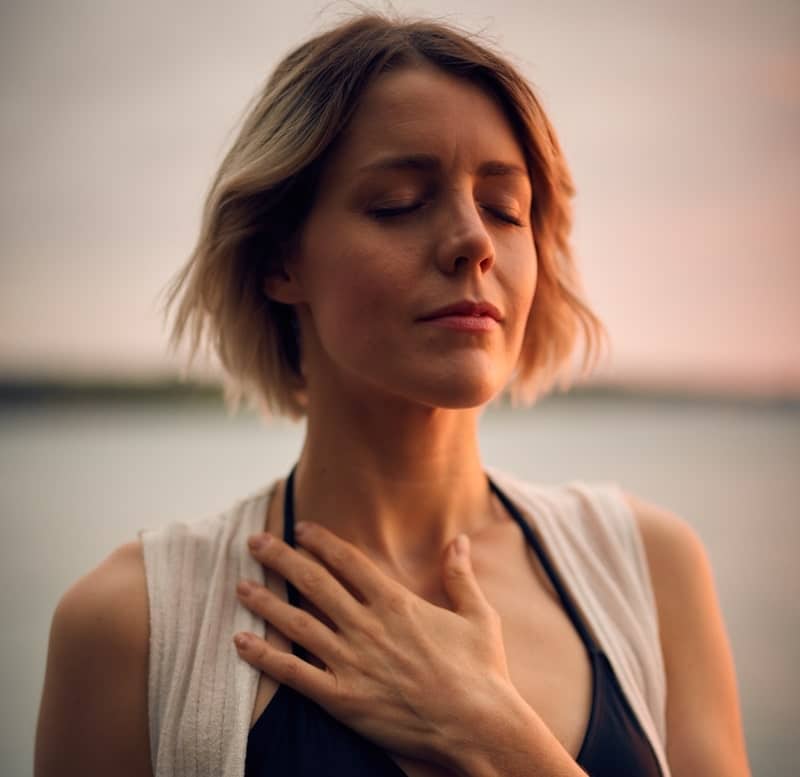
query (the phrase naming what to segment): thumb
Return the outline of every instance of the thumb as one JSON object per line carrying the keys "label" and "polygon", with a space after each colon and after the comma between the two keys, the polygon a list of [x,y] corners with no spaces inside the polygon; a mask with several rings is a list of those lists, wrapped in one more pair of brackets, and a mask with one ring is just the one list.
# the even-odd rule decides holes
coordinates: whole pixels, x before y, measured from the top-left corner
{"label": "thumb", "polygon": [[466,616],[482,613],[487,608],[488,604],[475,576],[471,563],[470,552],[470,540],[466,534],[461,533],[451,542],[444,555],[443,580],[445,590],[456,612]]}

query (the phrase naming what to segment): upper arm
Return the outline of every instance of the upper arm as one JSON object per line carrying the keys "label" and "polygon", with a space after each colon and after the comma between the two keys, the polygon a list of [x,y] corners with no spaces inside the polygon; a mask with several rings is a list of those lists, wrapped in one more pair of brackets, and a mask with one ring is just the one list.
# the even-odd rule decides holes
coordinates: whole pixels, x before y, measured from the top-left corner
{"label": "upper arm", "polygon": [[37,730],[35,760],[35,777],[78,775],[85,777],[114,774],[123,777],[148,777],[151,773],[147,714],[148,624],[149,612],[141,544],[134,542],[120,548],[96,569],[72,586],[58,604],[52,622],[44,687]]}
{"label": "upper arm", "polygon": [[626,494],[637,521],[645,548],[658,611],[659,628],[667,678],[667,756],[674,777],[691,777],[700,774],[740,777],[750,775],[744,739],[733,659],[716,592],[710,563],[700,538],[686,522],[662,508]]}

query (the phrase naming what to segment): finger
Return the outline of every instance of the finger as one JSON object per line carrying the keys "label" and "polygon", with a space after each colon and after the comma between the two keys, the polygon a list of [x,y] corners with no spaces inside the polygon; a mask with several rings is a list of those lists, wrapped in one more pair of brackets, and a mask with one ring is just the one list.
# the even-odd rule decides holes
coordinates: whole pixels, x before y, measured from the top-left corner
{"label": "finger", "polygon": [[298,543],[322,560],[326,567],[333,571],[340,579],[354,588],[367,603],[374,603],[393,589],[397,585],[364,552],[319,524],[304,521],[295,526],[295,535]]}
{"label": "finger", "polygon": [[323,661],[328,666],[337,666],[344,659],[344,647],[340,639],[333,630],[311,614],[297,607],[292,606],[263,586],[251,581],[241,581],[237,586],[237,594],[242,604],[255,614],[267,621],[292,641],[300,644]]}
{"label": "finger", "polygon": [[300,658],[292,653],[277,649],[255,635],[247,633],[239,633],[233,639],[240,657],[252,666],[264,672],[278,682],[289,686],[305,696],[324,706],[336,695],[336,680],[332,673],[318,668]]}
{"label": "finger", "polygon": [[469,537],[461,532],[451,543],[444,554],[443,569],[443,581],[445,590],[453,605],[455,611],[465,616],[479,616],[486,615],[491,607],[482,590],[475,575],[471,562]]}
{"label": "finger", "polygon": [[287,544],[265,533],[251,537],[248,544],[252,555],[262,564],[277,572],[296,587],[302,594],[339,627],[352,626],[358,622],[360,604],[324,566],[306,557]]}

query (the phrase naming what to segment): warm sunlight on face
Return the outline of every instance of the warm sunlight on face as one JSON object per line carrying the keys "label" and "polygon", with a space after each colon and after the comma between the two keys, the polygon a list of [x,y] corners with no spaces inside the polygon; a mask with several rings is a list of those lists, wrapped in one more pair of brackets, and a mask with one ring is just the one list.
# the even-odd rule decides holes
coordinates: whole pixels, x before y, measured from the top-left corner
{"label": "warm sunlight on face", "polygon": [[[500,106],[479,87],[429,66],[400,69],[381,76],[368,88],[353,119],[328,162],[293,265],[304,296],[297,308],[303,330],[304,366],[312,402],[316,385],[328,391],[337,385],[352,393],[377,392],[432,407],[467,408],[484,404],[502,390],[516,364],[536,284],[536,255],[530,219],[531,187],[522,150]],[[487,303],[485,307],[469,307],[430,319],[441,308],[463,302]]]}

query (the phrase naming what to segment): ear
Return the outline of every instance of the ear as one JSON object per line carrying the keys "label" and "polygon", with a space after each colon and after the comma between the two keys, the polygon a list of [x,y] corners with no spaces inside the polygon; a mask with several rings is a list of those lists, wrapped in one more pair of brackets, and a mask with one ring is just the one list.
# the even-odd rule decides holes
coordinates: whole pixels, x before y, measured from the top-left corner
{"label": "ear", "polygon": [[263,281],[262,288],[265,296],[274,301],[286,304],[296,304],[305,300],[302,292],[302,288],[294,272],[288,269],[283,265],[276,270],[265,277]]}

